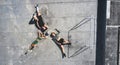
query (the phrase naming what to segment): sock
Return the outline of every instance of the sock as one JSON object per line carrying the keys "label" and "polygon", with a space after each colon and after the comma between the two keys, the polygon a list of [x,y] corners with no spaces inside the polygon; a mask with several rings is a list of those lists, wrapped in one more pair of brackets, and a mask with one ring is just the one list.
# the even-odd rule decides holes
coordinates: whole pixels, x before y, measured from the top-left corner
{"label": "sock", "polygon": [[38,13],[39,11],[39,9],[37,5],[36,10]]}

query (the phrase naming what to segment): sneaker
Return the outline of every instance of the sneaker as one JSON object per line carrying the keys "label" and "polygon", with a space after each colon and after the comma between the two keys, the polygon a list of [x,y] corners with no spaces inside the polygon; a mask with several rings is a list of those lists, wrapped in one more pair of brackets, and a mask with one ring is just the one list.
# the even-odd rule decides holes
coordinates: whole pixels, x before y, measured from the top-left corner
{"label": "sneaker", "polygon": [[68,45],[71,45],[71,43],[68,43]]}
{"label": "sneaker", "polygon": [[31,53],[32,51],[33,50],[29,50],[27,51]]}
{"label": "sneaker", "polygon": [[32,51],[33,50],[28,51],[31,53]]}
{"label": "sneaker", "polygon": [[36,9],[38,7],[38,3],[35,7]]}
{"label": "sneaker", "polygon": [[62,55],[62,58],[66,57],[66,54],[64,52]]}

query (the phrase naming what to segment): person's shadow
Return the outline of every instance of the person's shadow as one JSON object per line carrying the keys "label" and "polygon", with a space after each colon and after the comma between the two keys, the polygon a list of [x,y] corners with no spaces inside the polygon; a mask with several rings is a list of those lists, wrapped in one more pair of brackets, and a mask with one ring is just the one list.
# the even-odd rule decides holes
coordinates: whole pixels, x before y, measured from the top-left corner
{"label": "person's shadow", "polygon": [[52,40],[57,46],[60,50],[62,55],[62,59],[64,56],[63,54],[64,54],[62,50],[62,47],[58,44],[57,40],[52,39]]}
{"label": "person's shadow", "polygon": [[29,22],[29,24],[35,24],[34,18],[32,17]]}

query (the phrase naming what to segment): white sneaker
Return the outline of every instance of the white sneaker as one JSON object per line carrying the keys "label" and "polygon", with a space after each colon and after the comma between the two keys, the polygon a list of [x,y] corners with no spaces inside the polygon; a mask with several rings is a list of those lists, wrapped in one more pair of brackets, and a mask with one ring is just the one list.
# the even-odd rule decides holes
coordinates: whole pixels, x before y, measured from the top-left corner
{"label": "white sneaker", "polygon": [[28,50],[28,52],[32,52],[32,50]]}

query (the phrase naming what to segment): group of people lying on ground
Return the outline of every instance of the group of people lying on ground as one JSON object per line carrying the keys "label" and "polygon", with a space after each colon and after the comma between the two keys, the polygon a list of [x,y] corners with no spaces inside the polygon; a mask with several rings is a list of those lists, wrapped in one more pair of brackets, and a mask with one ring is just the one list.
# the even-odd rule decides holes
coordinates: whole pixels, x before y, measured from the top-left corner
{"label": "group of people lying on ground", "polygon": [[[38,5],[35,6],[36,10],[36,11],[33,15],[33,20],[36,28],[38,29],[37,34],[38,36],[37,37],[32,43],[29,48],[25,53],[26,54],[29,52],[27,51],[31,51],[35,48],[33,47],[37,47],[38,42],[43,39],[48,39],[45,37],[49,35],[47,29],[48,31],[48,27],[44,22],[38,7]],[[62,58],[66,57],[66,56],[63,45],[70,45],[72,44],[68,41],[62,38],[61,38],[58,36],[60,32],[60,31],[56,29],[55,28],[56,32],[51,32],[50,36],[52,39],[57,45],[60,49],[62,54]]]}

